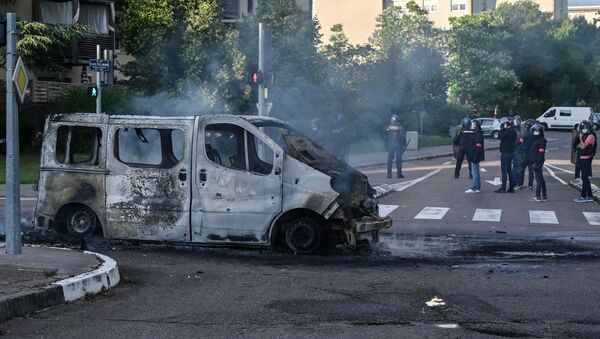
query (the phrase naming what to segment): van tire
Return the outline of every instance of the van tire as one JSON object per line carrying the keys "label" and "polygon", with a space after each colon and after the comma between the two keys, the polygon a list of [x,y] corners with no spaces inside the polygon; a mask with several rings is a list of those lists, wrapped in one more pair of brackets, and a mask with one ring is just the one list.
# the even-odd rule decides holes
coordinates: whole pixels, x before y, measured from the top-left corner
{"label": "van tire", "polygon": [[285,225],[285,238],[287,246],[295,253],[305,254],[312,253],[320,247],[323,240],[323,228],[320,222],[314,218],[306,217],[301,217],[290,222]]}
{"label": "van tire", "polygon": [[94,233],[98,225],[98,219],[96,215],[93,210],[86,206],[81,205],[72,207],[67,213],[66,220],[66,228],[68,233],[74,236],[81,238],[86,238]]}

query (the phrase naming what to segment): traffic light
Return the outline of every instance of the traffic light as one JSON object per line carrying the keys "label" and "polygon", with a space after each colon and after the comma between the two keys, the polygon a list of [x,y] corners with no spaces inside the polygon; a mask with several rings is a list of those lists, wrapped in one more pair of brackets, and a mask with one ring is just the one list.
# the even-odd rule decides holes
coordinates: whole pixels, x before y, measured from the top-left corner
{"label": "traffic light", "polygon": [[257,72],[252,72],[248,73],[247,77],[247,81],[249,84],[256,85],[263,84],[264,79],[263,74],[261,71],[255,71]]}
{"label": "traffic light", "polygon": [[98,97],[98,90],[96,86],[89,86],[87,89],[87,93],[89,97],[96,98]]}

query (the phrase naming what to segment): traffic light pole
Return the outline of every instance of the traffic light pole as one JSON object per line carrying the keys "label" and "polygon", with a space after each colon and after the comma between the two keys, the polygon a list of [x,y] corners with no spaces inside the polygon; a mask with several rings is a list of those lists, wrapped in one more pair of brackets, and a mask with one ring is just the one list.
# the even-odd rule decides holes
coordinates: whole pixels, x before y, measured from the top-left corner
{"label": "traffic light pole", "polygon": [[[263,23],[259,23],[259,38],[258,47],[259,51],[258,60],[258,70],[264,73],[265,72],[264,67],[264,63],[265,59],[264,54],[265,53],[263,44],[264,38],[264,32]],[[268,115],[266,114],[265,95],[265,87],[263,83],[258,83],[258,115],[261,116]]]}
{"label": "traffic light pole", "polygon": [[6,33],[7,37],[6,54],[6,152],[6,207],[5,224],[6,254],[11,255],[19,255],[22,251],[21,226],[20,193],[19,166],[19,139],[17,107],[14,85],[12,82],[15,65],[17,30],[15,13],[7,13],[7,28]]}
{"label": "traffic light pole", "polygon": [[[97,70],[96,75],[97,92],[96,105],[96,113],[99,114],[101,113],[101,91],[102,93],[101,86],[101,72]],[[101,47],[100,45],[96,45],[97,55],[97,59],[101,59]]]}

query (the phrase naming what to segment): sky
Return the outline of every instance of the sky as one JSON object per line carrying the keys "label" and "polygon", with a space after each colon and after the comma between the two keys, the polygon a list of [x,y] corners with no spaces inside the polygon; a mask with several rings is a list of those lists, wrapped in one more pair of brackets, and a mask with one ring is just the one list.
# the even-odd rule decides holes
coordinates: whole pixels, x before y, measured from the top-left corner
{"label": "sky", "polygon": [[568,6],[600,6],[600,0],[568,0]]}

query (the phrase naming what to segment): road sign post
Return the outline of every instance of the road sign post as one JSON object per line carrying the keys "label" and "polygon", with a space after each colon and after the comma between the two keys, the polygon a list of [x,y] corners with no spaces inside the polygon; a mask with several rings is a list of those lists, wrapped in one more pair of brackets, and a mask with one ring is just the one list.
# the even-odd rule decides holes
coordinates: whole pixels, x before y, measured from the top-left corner
{"label": "road sign post", "polygon": [[[272,69],[272,36],[270,31],[264,29],[263,23],[259,23],[259,63],[258,67],[261,74],[271,77]],[[268,116],[270,111],[270,106],[267,105],[268,94],[268,90],[267,86],[269,82],[267,79],[263,79],[263,81],[258,84],[258,114],[261,116]]]}
{"label": "road sign post", "polygon": [[[6,142],[6,212],[5,216],[6,236],[6,254],[11,255],[20,255],[22,250],[20,197],[19,162],[19,139],[17,106],[15,94],[15,87],[24,94],[27,86],[27,80],[26,72],[20,60],[22,74],[15,72],[16,41],[17,39],[16,13],[7,13],[6,46]],[[17,82],[13,84],[16,75]]]}
{"label": "road sign post", "polygon": [[[103,70],[102,65],[101,65],[95,69],[96,71],[97,96],[96,99],[96,113],[99,114],[101,113],[101,91],[102,93],[101,84],[101,74],[100,70]],[[97,59],[101,59],[101,47],[100,45],[96,45],[97,57]],[[92,65],[92,63],[90,63],[90,68],[94,69]]]}

